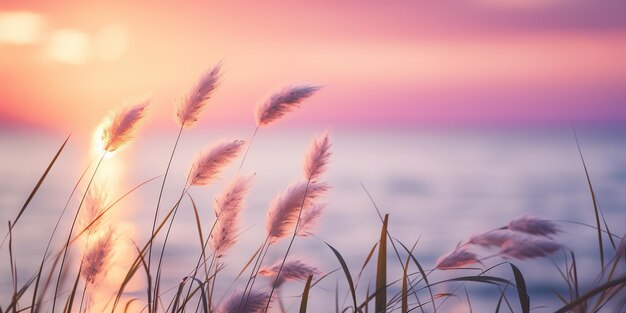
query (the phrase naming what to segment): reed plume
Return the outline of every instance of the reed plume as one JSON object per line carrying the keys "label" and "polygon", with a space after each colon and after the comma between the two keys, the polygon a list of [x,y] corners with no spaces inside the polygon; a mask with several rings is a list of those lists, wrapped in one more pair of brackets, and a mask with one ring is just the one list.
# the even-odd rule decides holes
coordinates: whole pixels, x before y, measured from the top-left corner
{"label": "reed plume", "polygon": [[550,221],[534,217],[528,216],[524,216],[524,217],[516,219],[512,221],[508,224],[507,228],[513,231],[525,233],[538,236],[544,236],[549,237],[550,235],[558,233],[559,231],[558,227]]}
{"label": "reed plume", "polygon": [[84,262],[80,272],[87,283],[94,283],[96,278],[104,269],[107,262],[109,261],[111,254],[113,239],[113,233],[110,229],[88,246],[84,256]]}
{"label": "reed plume", "polygon": [[303,209],[303,210],[297,232],[297,235],[302,237],[311,236],[313,229],[318,223],[325,205],[321,204],[314,204]]}
{"label": "reed plume", "polygon": [[273,243],[287,236],[296,224],[302,203],[306,206],[311,205],[313,201],[329,189],[328,185],[324,183],[314,182],[309,183],[305,182],[299,182],[292,185],[282,194],[275,199],[270,205],[266,222],[266,229],[269,242]]}
{"label": "reed plume", "polygon": [[222,257],[227,249],[231,247],[235,243],[239,224],[239,218],[245,197],[249,191],[251,177],[247,177],[238,176],[234,180],[219,197],[216,198],[214,208],[217,219],[214,230],[210,237],[210,244],[214,251],[217,258]]}
{"label": "reed plume", "polygon": [[195,86],[187,96],[181,101],[177,107],[177,111],[176,116],[178,124],[182,128],[190,127],[196,122],[201,111],[205,107],[217,86],[218,86],[221,75],[220,73],[221,63],[219,63],[210,70],[205,73],[199,80]]}
{"label": "reed plume", "polygon": [[544,257],[553,253],[561,249],[561,245],[551,240],[548,240],[536,237],[522,237],[516,236],[506,242],[502,247],[500,254],[521,260],[533,258]]}
{"label": "reed plume", "polygon": [[103,221],[101,216],[99,217],[104,211],[107,205],[107,194],[103,187],[96,185],[89,189],[85,201],[85,208],[81,210],[80,221],[81,230],[87,230],[87,233],[91,235],[99,229]]}
{"label": "reed plume", "polygon": [[321,273],[317,268],[313,266],[308,264],[299,258],[295,260],[287,261],[283,264],[282,260],[280,260],[276,263],[268,268],[264,268],[259,271],[259,275],[264,276],[271,276],[275,277],[280,270],[280,275],[275,281],[274,287],[279,288],[285,281],[294,280],[304,280],[308,278],[310,274],[317,275]]}
{"label": "reed plume", "polygon": [[214,179],[216,174],[235,157],[237,156],[244,143],[242,140],[235,140],[231,141],[225,141],[217,144],[207,151],[199,155],[196,159],[190,171],[190,184],[195,186],[208,184]]}
{"label": "reed plume", "polygon": [[514,235],[513,233],[506,231],[498,230],[490,231],[482,234],[476,235],[471,237],[468,243],[485,247],[500,247],[510,240]]}
{"label": "reed plume", "polygon": [[134,137],[136,129],[140,120],[144,117],[145,111],[149,103],[149,100],[145,100],[133,106],[121,108],[109,114],[101,124],[99,128],[100,147],[107,152],[112,152],[118,149]]}
{"label": "reed plume", "polygon": [[[218,308],[217,313],[255,313],[262,312],[265,307],[266,302],[269,300],[269,295],[265,292],[252,290],[248,293],[244,293],[243,291],[239,291],[234,293]],[[246,301],[242,300],[247,297]]]}
{"label": "reed plume", "polygon": [[264,102],[259,105],[256,110],[256,116],[255,116],[257,127],[265,126],[278,119],[298,106],[298,104],[315,93],[315,92],[321,88],[320,86],[306,85],[294,86],[284,88],[273,94]]}
{"label": "reed plume", "polygon": [[479,262],[476,254],[472,252],[465,249],[456,249],[456,250],[445,256],[439,258],[436,263],[436,268],[441,270],[452,269],[462,267],[466,265],[477,263]]}
{"label": "reed plume", "polygon": [[314,139],[305,157],[303,166],[304,176],[306,180],[313,181],[317,180],[325,170],[332,152],[330,150],[331,144],[330,144],[328,132],[319,137]]}

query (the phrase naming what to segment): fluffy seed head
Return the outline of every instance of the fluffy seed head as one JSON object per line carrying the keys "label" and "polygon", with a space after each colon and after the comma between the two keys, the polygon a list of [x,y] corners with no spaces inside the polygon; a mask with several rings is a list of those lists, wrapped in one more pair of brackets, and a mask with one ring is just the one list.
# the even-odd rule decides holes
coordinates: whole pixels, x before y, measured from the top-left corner
{"label": "fluffy seed head", "polygon": [[197,157],[190,171],[190,185],[205,185],[211,182],[219,171],[238,155],[245,141],[240,140],[234,140],[232,141],[225,141],[217,144]]}
{"label": "fluffy seed head", "polygon": [[85,201],[85,205],[84,209],[80,211],[80,220],[79,220],[81,227],[80,231],[87,229],[87,234],[92,234],[98,230],[103,221],[103,217],[98,218],[106,208],[107,204],[107,195],[104,189],[101,186],[95,185],[88,191]]}
{"label": "fluffy seed head", "polygon": [[[249,293],[247,300],[243,300],[244,294],[242,291],[233,292],[232,295],[218,308],[217,313],[255,313],[262,312],[267,302],[269,297],[268,293],[259,291],[251,290]],[[246,302],[245,309],[243,306]]]}
{"label": "fluffy seed head", "polygon": [[218,64],[205,73],[199,80],[195,86],[187,96],[181,101],[177,107],[177,111],[176,116],[179,126],[186,128],[192,126],[197,121],[198,116],[209,100],[219,83],[221,64]]}
{"label": "fluffy seed head", "polygon": [[477,235],[470,238],[469,243],[472,244],[481,246],[486,247],[500,247],[514,236],[514,234],[510,232],[506,231],[496,230],[497,231],[492,231]]}
{"label": "fluffy seed head", "polygon": [[257,126],[265,126],[278,119],[298,106],[299,103],[312,95],[322,87],[319,86],[304,85],[300,86],[293,86],[284,88],[273,94],[264,102],[259,105],[256,110],[256,122]]}
{"label": "fluffy seed head", "polygon": [[326,205],[320,204],[314,204],[307,207],[303,210],[300,222],[298,228],[297,235],[304,237],[311,235],[314,228],[317,224],[321,216],[322,212]]}
{"label": "fluffy seed head", "polygon": [[134,137],[137,125],[144,116],[146,108],[149,104],[149,100],[145,100],[133,106],[121,108],[109,114],[100,125],[98,131],[100,141],[98,145],[106,152],[112,152],[118,149],[123,145]]}
{"label": "fluffy seed head", "polygon": [[112,247],[113,235],[113,231],[109,230],[88,246],[84,258],[83,265],[81,269],[81,274],[87,283],[94,283],[96,278],[104,269],[110,257]]}
{"label": "fluffy seed head", "polygon": [[436,263],[436,268],[441,270],[452,269],[462,267],[471,264],[478,263],[477,255],[467,250],[463,249],[458,249],[445,256],[439,258]]}
{"label": "fluffy seed head", "polygon": [[239,218],[245,197],[249,190],[251,177],[246,177],[238,176],[233,181],[220,196],[216,198],[214,208],[217,220],[214,230],[210,237],[210,244],[218,258],[223,256],[228,248],[230,248],[236,241],[239,222]]}
{"label": "fluffy seed head", "polygon": [[513,231],[525,233],[538,236],[544,236],[549,237],[550,235],[558,233],[559,231],[558,227],[554,223],[550,221],[534,217],[528,216],[524,216],[524,217],[514,220],[509,223],[508,228]]}
{"label": "fluffy seed head", "polygon": [[330,188],[326,183],[313,182],[309,183],[307,189],[307,182],[300,182],[291,186],[282,194],[275,199],[270,205],[266,222],[267,235],[271,244],[283,238],[291,232],[297,221],[300,209],[304,202],[304,207],[310,206],[316,198],[320,197],[325,192]]}
{"label": "fluffy seed head", "polygon": [[[280,277],[276,281],[275,288],[279,288],[285,281],[294,280],[303,280],[308,278],[310,274],[317,275],[321,272],[315,267],[306,263],[305,261],[298,259],[294,260],[286,261],[280,271]],[[264,276],[272,276],[274,279],[278,272],[282,263],[282,259],[276,263],[268,268],[264,268],[259,271],[259,275]]]}
{"label": "fluffy seed head", "polygon": [[526,237],[524,238],[514,237],[503,245],[500,253],[506,256],[522,260],[532,258],[544,257],[553,253],[562,248],[561,245],[551,240],[548,240],[535,237]]}
{"label": "fluffy seed head", "polygon": [[317,180],[324,171],[331,155],[332,154],[330,150],[331,145],[329,139],[328,133],[326,133],[319,138],[314,139],[305,157],[303,166],[304,174],[305,179],[312,181]]}

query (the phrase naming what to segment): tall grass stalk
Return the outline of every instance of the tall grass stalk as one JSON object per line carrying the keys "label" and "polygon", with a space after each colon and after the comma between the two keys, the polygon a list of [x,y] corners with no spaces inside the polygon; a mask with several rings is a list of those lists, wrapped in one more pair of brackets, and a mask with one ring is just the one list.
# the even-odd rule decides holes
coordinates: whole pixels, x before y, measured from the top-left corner
{"label": "tall grass stalk", "polygon": [[85,192],[84,192],[73,219],[68,235],[66,242],[63,248],[63,253],[60,266],[57,277],[53,300],[52,308],[52,313],[54,313],[55,309],[56,302],[60,288],[61,278],[69,247],[72,236],[77,219],[80,213],[81,208],[84,201],[96,175],[99,168],[103,160],[107,153],[107,151],[103,151],[87,185]]}
{"label": "tall grass stalk", "polygon": [[[155,211],[151,230],[150,234],[153,235],[155,230],[159,213],[160,206],[165,185],[172,161],[177,147],[183,130],[183,126],[181,125],[178,132],[174,145],[172,149],[164,175],[164,176],[159,192],[159,194]],[[153,312],[152,307],[153,302],[152,299],[152,283],[150,280],[150,276],[148,275],[147,287],[148,301],[148,312]],[[148,258],[147,267],[149,273],[151,269],[152,251],[153,242],[150,240],[148,248]],[[153,308],[156,309],[156,306]]]}
{"label": "tall grass stalk", "polygon": [[[154,233],[159,213],[160,205],[170,167],[181,136],[183,129],[192,126],[198,119],[200,113],[207,104],[211,96],[219,83],[221,62],[203,75],[187,97],[177,106],[176,119],[180,127],[166,167],[163,180],[160,188],[151,231],[151,235]],[[152,283],[148,280],[148,311],[151,312],[152,298],[151,293]],[[151,240],[148,251],[148,261],[147,266],[149,271],[151,270],[152,250],[153,245]],[[156,302],[154,308],[156,312]]]}

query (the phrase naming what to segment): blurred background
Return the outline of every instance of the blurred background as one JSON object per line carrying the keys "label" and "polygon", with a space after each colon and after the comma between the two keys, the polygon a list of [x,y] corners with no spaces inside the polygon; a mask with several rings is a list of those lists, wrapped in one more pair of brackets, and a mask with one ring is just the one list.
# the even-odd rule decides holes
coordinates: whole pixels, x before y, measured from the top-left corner
{"label": "blurred background", "polygon": [[[17,2],[0,4],[0,219],[12,220],[64,138],[71,132],[72,138],[15,233],[18,261],[26,279],[38,264],[51,231],[77,179],[92,159],[91,136],[96,126],[109,110],[147,94],[153,98],[149,114],[134,143],[105,162],[99,178],[115,199],[142,182],[163,173],[176,136],[175,106],[205,70],[222,61],[222,82],[196,126],[184,132],[166,187],[164,207],[175,203],[194,155],[220,138],[249,138],[254,130],[253,108],[273,91],[288,84],[319,84],[325,86],[293,113],[256,135],[243,171],[257,174],[245,213],[241,241],[227,258],[225,282],[238,272],[260,242],[255,241],[263,234],[266,209],[272,198],[300,176],[302,157],[314,135],[330,129],[334,155],[326,178],[333,187],[316,238],[297,240],[293,256],[302,256],[328,273],[340,266],[320,239],[333,243],[356,272],[379,236],[380,220],[361,183],[369,190],[381,211],[391,213],[390,231],[409,246],[419,238],[416,253],[426,267],[433,268],[435,260],[471,235],[503,225],[527,213],[555,220],[594,224],[593,207],[572,128],[576,129],[600,205],[613,231],[623,234],[626,176],[626,3],[553,0],[475,0],[455,3],[399,1],[273,1],[213,3],[202,1],[158,2]],[[147,238],[160,185],[158,178],[123,200],[110,217],[123,233],[116,262],[107,275],[114,281],[124,270],[124,260],[133,253],[132,241],[142,245]],[[188,200],[175,223],[166,261],[166,285],[174,287],[195,263],[198,252],[197,235],[188,233],[195,220]],[[548,259],[520,263],[540,310],[552,311],[559,305],[551,290],[562,290],[563,283]],[[597,241],[592,228],[558,221],[564,232],[556,239],[575,250],[584,266],[597,267]],[[223,173],[217,184],[191,191],[207,226],[211,224],[213,199],[236,172],[235,165]],[[347,292],[343,277],[335,273],[314,291],[313,299],[333,298],[336,281]],[[493,308],[497,300],[492,289],[480,287],[468,290],[477,297],[476,307]],[[281,294],[291,311],[296,310],[301,283]],[[467,311],[463,296],[448,301],[448,310]],[[0,295],[12,288],[3,262]],[[66,226],[80,199],[74,197],[62,222]],[[278,246],[268,254],[268,264],[281,256],[286,247]],[[373,274],[366,271],[361,285],[363,294]],[[312,300],[318,311],[325,311],[325,301]],[[130,290],[141,296],[141,280]],[[552,260],[561,265],[564,257],[558,254]]]}

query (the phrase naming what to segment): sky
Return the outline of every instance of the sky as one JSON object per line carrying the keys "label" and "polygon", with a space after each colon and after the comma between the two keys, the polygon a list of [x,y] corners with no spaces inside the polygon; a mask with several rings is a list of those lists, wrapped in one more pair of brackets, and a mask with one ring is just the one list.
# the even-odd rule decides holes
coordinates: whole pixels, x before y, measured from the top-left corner
{"label": "sky", "polygon": [[626,1],[530,0],[406,1],[198,1],[53,1],[22,1],[0,4],[0,122],[4,125],[70,130],[93,126],[111,109],[147,95],[152,96],[151,127],[175,127],[173,120],[174,107],[204,71],[221,61],[224,71],[222,83],[204,113],[202,128],[216,125],[252,127],[254,107],[273,91],[286,85],[317,84],[325,86],[284,123],[288,125],[374,126],[387,127],[430,125],[448,126],[492,124],[553,124],[571,120],[601,124],[626,122]]}

